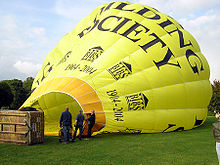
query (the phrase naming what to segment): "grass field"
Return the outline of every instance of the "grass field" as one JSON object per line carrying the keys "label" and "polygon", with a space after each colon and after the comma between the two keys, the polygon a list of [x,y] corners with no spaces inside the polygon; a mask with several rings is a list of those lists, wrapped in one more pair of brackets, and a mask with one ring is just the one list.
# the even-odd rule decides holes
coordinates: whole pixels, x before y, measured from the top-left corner
{"label": "grass field", "polygon": [[75,165],[84,164],[95,164],[99,165],[101,164],[105,165],[116,164],[114,165],[123,164],[128,165],[132,164],[137,165],[143,164],[148,165],[217,165],[218,163],[215,147],[215,143],[212,134],[212,123],[217,120],[213,117],[208,117],[205,123],[201,127],[188,131],[167,133],[149,134],[108,134],[98,135],[90,141],[78,141],[65,145],[58,143],[58,137],[45,137],[45,142],[42,144],[30,146],[20,146],[4,144],[0,144],[0,164],[29,164],[27,165],[36,164],[38,165],[43,164],[77,164]]}

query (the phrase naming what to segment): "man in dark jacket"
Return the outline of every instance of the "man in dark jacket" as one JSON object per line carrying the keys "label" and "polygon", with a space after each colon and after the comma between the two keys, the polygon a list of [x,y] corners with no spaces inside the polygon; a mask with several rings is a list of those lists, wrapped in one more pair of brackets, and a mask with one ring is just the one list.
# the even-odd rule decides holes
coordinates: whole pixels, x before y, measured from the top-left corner
{"label": "man in dark jacket", "polygon": [[75,126],[75,128],[73,140],[75,140],[77,131],[79,128],[79,140],[81,140],[82,133],[83,129],[84,115],[83,115],[81,110],[79,110],[79,113],[77,115],[74,126]]}
{"label": "man in dark jacket", "polygon": [[88,121],[88,138],[91,138],[91,132],[93,127],[95,123],[95,113],[93,109],[91,112],[90,118],[89,116]]}
{"label": "man in dark jacket", "polygon": [[72,129],[72,116],[70,112],[69,113],[69,109],[70,108],[66,107],[64,112],[62,112],[60,119],[60,127],[64,126],[63,127],[64,138],[64,142],[62,143],[67,144],[69,141],[69,131],[71,127]]}

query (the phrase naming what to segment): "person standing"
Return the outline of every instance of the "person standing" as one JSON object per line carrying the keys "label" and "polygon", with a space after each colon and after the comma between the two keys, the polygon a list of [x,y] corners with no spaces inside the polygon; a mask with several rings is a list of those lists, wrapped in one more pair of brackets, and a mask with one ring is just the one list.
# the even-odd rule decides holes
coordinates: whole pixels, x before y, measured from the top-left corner
{"label": "person standing", "polygon": [[88,119],[88,133],[87,137],[90,138],[91,138],[91,132],[93,127],[95,123],[95,111],[93,110],[92,109],[90,117]]}
{"label": "person standing", "polygon": [[67,144],[69,141],[69,137],[70,139],[69,135],[69,131],[72,127],[72,116],[70,112],[69,113],[69,108],[67,107],[65,107],[65,111],[63,112],[62,113],[60,119],[60,127],[61,127],[63,126],[64,140],[63,144]]}
{"label": "person standing", "polygon": [[83,139],[82,138],[83,125],[84,119],[84,115],[83,115],[81,110],[79,110],[79,113],[77,115],[74,126],[75,126],[75,128],[73,140],[75,140],[77,131],[79,128],[79,140]]}
{"label": "person standing", "polygon": [[213,124],[213,135],[215,139],[216,143],[216,150],[218,157],[219,165],[220,165],[220,114],[218,113],[217,112],[215,116],[218,120],[218,121],[214,123]]}

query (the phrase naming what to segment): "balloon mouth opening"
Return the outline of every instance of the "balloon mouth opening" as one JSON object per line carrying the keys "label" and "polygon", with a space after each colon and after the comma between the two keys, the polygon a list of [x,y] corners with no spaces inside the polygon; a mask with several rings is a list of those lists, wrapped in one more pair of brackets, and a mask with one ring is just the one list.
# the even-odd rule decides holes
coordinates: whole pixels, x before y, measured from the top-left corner
{"label": "balloon mouth opening", "polygon": [[101,99],[99,97],[95,90],[87,83],[77,78],[71,77],[57,77],[46,82],[35,89],[29,98],[28,98],[20,109],[24,107],[32,107],[38,110],[44,111],[45,121],[45,134],[50,133],[47,135],[57,135],[60,129],[59,124],[60,117],[62,112],[64,111],[67,106],[72,115],[73,123],[80,109],[85,113],[89,113],[93,110],[95,110],[96,116],[96,122],[93,131],[96,132],[104,128],[106,122],[106,118]]}
{"label": "balloon mouth opening", "polygon": [[41,96],[34,101],[29,105],[28,106],[38,109],[36,110],[44,111],[45,125],[45,134],[48,135],[58,135],[58,134],[57,130],[61,129],[59,124],[61,113],[66,110],[65,109],[67,106],[69,109],[69,111],[72,115],[72,120],[73,122],[77,115],[79,111],[80,110],[84,111],[83,110],[81,106],[77,101],[76,99],[75,99],[71,96],[65,93],[59,92],[51,92]]}
{"label": "balloon mouth opening", "polygon": [[[69,107],[69,110],[76,112],[77,112],[80,110],[84,111],[83,110],[81,106],[72,96],[67,94],[68,93],[58,92],[49,92],[51,93],[47,93],[37,98],[35,102],[34,100],[30,105],[30,107],[36,108],[38,110],[47,111],[47,112],[51,110],[59,109],[58,113],[62,112],[61,108],[62,109],[65,110],[65,107]],[[55,113],[57,112],[53,112],[53,114]]]}

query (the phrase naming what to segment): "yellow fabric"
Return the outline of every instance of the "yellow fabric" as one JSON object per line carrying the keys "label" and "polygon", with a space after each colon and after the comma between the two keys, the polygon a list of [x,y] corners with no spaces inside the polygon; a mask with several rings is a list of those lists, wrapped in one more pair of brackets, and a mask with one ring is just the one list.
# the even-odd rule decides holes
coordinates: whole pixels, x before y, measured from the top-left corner
{"label": "yellow fabric", "polygon": [[207,114],[207,107],[211,97],[211,86],[209,80],[209,66],[196,41],[180,24],[170,17],[148,6],[141,5],[118,1],[97,7],[91,14],[80,21],[72,32],[65,35],[58,44],[56,48],[52,50],[46,58],[41,69],[34,80],[32,87],[33,93],[25,102],[22,107],[31,106],[36,108],[45,112],[45,129],[48,134],[53,134],[59,131],[59,117],[66,106],[69,106],[74,119],[79,109],[82,109],[84,113],[88,113],[93,109],[96,113],[97,133],[104,131],[113,132],[119,131],[133,133],[140,132],[144,133],[165,132],[191,129],[200,125],[205,121]]}

